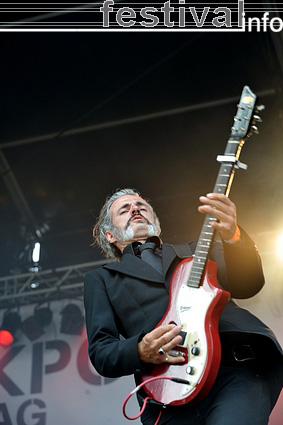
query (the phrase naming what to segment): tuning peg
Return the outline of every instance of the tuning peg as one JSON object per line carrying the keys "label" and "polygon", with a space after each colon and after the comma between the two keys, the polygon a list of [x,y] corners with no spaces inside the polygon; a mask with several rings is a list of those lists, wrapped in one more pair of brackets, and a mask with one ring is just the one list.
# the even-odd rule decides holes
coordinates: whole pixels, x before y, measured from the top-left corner
{"label": "tuning peg", "polygon": [[243,105],[238,104],[237,107],[242,110],[246,109],[242,106]]}
{"label": "tuning peg", "polygon": [[252,124],[251,129],[252,129],[254,133],[259,134],[259,132],[257,126],[253,125]]}
{"label": "tuning peg", "polygon": [[263,105],[258,105],[260,106],[256,106],[256,110],[260,112],[264,110],[265,108],[265,106]]}
{"label": "tuning peg", "polygon": [[254,120],[258,122],[262,122],[262,121],[261,117],[257,115],[253,115]]}
{"label": "tuning peg", "polygon": [[236,122],[237,121],[241,121],[241,120],[238,116],[234,116],[234,121]]}

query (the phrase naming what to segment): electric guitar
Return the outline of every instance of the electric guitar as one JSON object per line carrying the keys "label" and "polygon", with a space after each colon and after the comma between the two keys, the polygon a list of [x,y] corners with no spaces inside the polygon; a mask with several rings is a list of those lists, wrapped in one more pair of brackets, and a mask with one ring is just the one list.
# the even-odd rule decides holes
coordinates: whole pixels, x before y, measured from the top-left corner
{"label": "electric guitar", "polygon": [[[164,317],[157,326],[172,323],[182,326],[182,342],[174,349],[184,353],[185,362],[177,365],[172,365],[165,363],[154,365],[151,375],[142,375],[142,385],[150,398],[165,405],[180,405],[201,400],[210,391],[218,373],[221,357],[221,347],[218,329],[218,324],[221,313],[230,297],[229,293],[219,287],[217,280],[217,264],[207,258],[214,238],[215,229],[210,225],[216,218],[210,215],[206,215],[202,229],[193,258],[184,259],[177,267],[172,277],[168,308]],[[224,194],[228,197],[236,168],[242,168],[246,170],[247,166],[239,161],[241,150],[246,140],[253,132],[257,132],[256,121],[260,122],[261,118],[257,114],[264,109],[263,105],[256,107],[256,96],[248,87],[244,86],[234,121],[224,154],[218,156],[217,160],[221,163],[213,192]]]}

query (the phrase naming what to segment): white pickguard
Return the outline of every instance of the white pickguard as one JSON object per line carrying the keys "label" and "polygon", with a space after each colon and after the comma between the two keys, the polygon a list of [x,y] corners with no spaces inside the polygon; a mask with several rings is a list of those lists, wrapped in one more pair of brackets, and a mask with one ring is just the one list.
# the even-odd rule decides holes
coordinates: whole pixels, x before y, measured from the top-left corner
{"label": "white pickguard", "polygon": [[[185,284],[183,284],[180,289],[177,300],[177,310],[179,318],[179,322],[182,326],[183,331],[187,332],[187,335],[182,347],[187,348],[189,358],[187,372],[185,378],[192,384],[188,385],[183,385],[179,395],[184,396],[193,391],[196,385],[200,380],[204,372],[207,361],[207,343],[205,331],[205,318],[209,307],[214,297],[213,293],[205,291],[205,289],[201,286],[198,288],[190,287]],[[193,347],[199,348],[199,354],[194,356],[191,352]],[[187,373],[193,369],[193,374]]]}

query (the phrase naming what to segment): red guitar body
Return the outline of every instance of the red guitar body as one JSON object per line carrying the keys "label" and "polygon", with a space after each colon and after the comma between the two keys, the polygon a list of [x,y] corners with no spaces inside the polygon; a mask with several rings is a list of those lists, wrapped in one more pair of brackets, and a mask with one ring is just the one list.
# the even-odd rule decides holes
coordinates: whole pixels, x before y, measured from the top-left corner
{"label": "red guitar body", "polygon": [[219,286],[216,278],[217,274],[217,264],[208,260],[200,287],[192,287],[187,284],[194,259],[189,258],[182,261],[177,267],[172,278],[168,308],[166,314],[157,326],[163,325],[172,322],[182,326],[183,341],[175,349],[185,353],[186,362],[178,365],[172,365],[165,363],[154,366],[151,375],[143,375],[142,382],[150,378],[159,376],[176,377],[189,381],[188,385],[173,382],[167,379],[156,380],[146,384],[144,388],[149,397],[163,404],[175,406],[202,399],[210,390],[217,376],[221,357],[221,348],[218,330],[219,317],[230,296],[229,292],[222,290]]}

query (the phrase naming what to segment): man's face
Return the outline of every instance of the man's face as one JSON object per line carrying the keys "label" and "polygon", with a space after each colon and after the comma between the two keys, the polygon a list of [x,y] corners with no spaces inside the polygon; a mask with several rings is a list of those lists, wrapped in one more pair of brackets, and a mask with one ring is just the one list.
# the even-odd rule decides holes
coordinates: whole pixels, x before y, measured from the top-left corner
{"label": "man's face", "polygon": [[116,244],[119,249],[121,249],[121,244],[126,246],[128,242],[137,241],[143,242],[149,236],[158,235],[160,232],[155,225],[152,210],[148,203],[145,200],[138,196],[132,195],[125,195],[116,200],[112,205],[110,209],[112,216],[112,222],[115,229],[111,232],[106,232],[106,236],[109,242]]}

